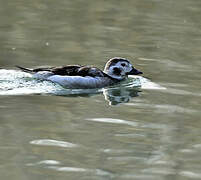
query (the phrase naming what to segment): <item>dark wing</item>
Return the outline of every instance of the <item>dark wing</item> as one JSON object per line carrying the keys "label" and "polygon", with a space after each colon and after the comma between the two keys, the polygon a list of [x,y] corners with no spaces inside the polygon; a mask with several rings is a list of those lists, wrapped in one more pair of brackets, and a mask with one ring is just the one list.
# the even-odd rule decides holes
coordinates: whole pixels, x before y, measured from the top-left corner
{"label": "dark wing", "polygon": [[105,75],[106,74],[99,69],[95,67],[86,66],[82,66],[84,67],[79,68],[77,74],[77,75],[85,77],[85,76],[98,77],[104,77]]}
{"label": "dark wing", "polygon": [[42,67],[33,69],[21,67],[22,66],[16,66],[16,67],[25,72],[32,73],[36,73],[40,71],[50,71],[55,67]]}
{"label": "dark wing", "polygon": [[54,73],[54,74],[61,75],[75,76],[79,76],[86,77],[84,76],[99,77],[103,77],[104,75],[104,73],[99,69],[95,67],[87,66],[73,65],[70,65],[61,67],[54,68],[50,71]]}
{"label": "dark wing", "polygon": [[78,65],[66,65],[68,66],[56,67],[52,69],[51,68],[51,72],[57,75],[65,75],[72,76],[76,76],[78,71],[82,66]]}
{"label": "dark wing", "polygon": [[76,74],[79,68],[83,66],[77,65],[66,65],[68,66],[54,67],[41,67],[32,69],[26,68],[19,66],[15,66],[17,67],[21,70],[25,72],[32,73],[36,73],[42,71],[48,71],[54,73],[56,75],[67,75],[71,76],[78,75]]}
{"label": "dark wing", "polygon": [[32,73],[36,73],[42,71],[48,71],[54,73],[56,75],[76,76],[80,76],[85,77],[85,76],[98,77],[107,77],[108,75],[104,73],[104,72],[99,69],[95,67],[86,66],[74,65],[66,65],[68,66],[54,67],[43,67],[32,69],[26,68],[19,66],[15,66],[17,67],[23,71],[26,72]]}

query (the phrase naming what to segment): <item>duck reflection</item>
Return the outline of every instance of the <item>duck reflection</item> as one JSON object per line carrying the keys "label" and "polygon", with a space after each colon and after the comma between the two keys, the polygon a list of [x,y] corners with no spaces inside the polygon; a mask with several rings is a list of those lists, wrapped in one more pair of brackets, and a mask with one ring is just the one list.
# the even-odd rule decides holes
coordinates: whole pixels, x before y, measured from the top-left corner
{"label": "duck reflection", "polygon": [[109,105],[116,105],[122,103],[126,103],[130,101],[133,97],[135,97],[139,96],[140,89],[139,88],[127,87],[115,87],[113,88],[95,89],[78,90],[69,91],[68,94],[66,91],[58,93],[59,92],[55,93],[60,96],[71,97],[90,97],[99,94],[103,93],[105,100],[109,102]]}
{"label": "duck reflection", "polygon": [[103,90],[103,94],[105,98],[109,103],[109,105],[116,105],[122,103],[126,103],[130,101],[131,99],[131,98],[139,96],[139,94],[140,90],[136,88],[131,88],[121,87],[119,88],[113,88],[105,89]]}

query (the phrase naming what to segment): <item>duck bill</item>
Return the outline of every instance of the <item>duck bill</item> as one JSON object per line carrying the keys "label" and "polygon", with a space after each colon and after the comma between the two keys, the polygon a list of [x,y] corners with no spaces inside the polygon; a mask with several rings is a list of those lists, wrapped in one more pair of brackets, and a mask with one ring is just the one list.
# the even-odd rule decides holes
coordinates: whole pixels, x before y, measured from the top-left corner
{"label": "duck bill", "polygon": [[138,70],[133,67],[131,71],[126,74],[129,75],[137,75],[142,74],[144,73]]}

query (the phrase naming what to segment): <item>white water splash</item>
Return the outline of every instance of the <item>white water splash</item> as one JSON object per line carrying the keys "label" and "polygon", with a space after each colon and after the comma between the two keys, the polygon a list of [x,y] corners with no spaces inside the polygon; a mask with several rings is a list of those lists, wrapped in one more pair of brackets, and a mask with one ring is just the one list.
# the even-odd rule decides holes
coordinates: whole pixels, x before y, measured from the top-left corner
{"label": "white water splash", "polygon": [[[0,95],[18,95],[39,94],[46,94],[61,95],[65,95],[86,94],[94,94],[102,92],[106,89],[107,90],[111,88],[99,89],[66,89],[57,84],[53,83],[49,81],[44,81],[38,80],[33,78],[31,74],[19,71],[13,70],[9,70],[1,69],[0,72]],[[119,85],[112,87],[113,88],[128,88],[130,89],[142,87],[140,88],[144,89],[166,89],[159,85],[148,80],[148,79],[138,76],[129,76],[128,80],[123,82]]]}
{"label": "white water splash", "polygon": [[20,71],[10,70],[0,70],[0,95],[19,95],[34,94],[51,93],[57,90],[59,86],[57,86],[54,84],[50,82],[46,81],[39,81],[35,79],[33,79],[31,74],[25,73]]}
{"label": "white water splash", "polygon": [[148,89],[152,90],[150,89],[157,90],[165,90],[166,88],[158,84],[153,82],[148,79],[141,76],[136,76],[132,75],[128,77],[135,79],[135,81],[138,81],[141,87],[141,89]]}

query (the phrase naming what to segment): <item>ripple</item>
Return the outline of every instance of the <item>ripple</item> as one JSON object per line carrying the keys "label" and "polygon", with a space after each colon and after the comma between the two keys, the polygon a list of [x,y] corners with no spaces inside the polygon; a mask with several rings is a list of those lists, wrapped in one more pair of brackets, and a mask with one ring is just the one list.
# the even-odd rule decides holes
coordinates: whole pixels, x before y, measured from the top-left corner
{"label": "ripple", "polygon": [[147,58],[140,57],[137,59],[145,61],[152,61],[159,62],[161,61],[157,59]]}
{"label": "ripple", "polygon": [[[148,129],[146,128],[155,129],[163,129],[163,130],[167,129],[171,130],[169,129],[175,129],[175,127],[170,126],[170,125],[158,123],[139,122],[136,122],[124,120],[119,119],[107,118],[88,118],[90,119],[85,119],[85,120],[97,122],[104,123],[118,124],[122,124],[136,127],[143,128]],[[139,137],[143,137],[146,135],[138,134],[115,134],[115,136],[134,137],[133,138]]]}
{"label": "ripple", "polygon": [[113,161],[122,162],[126,162],[135,161],[138,160],[136,161],[146,162],[147,160],[147,158],[143,157],[139,157],[135,156],[137,157],[131,156],[125,156],[123,157],[107,157],[107,160],[111,160],[113,163]]}
{"label": "ripple", "polygon": [[83,168],[71,167],[62,167],[54,166],[50,166],[47,168],[52,169],[59,171],[72,172],[87,172],[88,170]]}
{"label": "ripple", "polygon": [[188,65],[180,64],[182,63],[175,62],[175,60],[167,59],[156,59],[142,58],[143,57],[139,58],[140,60],[147,61],[151,61],[156,62],[162,64],[164,64],[166,68],[167,70],[167,68],[170,69],[174,68],[176,71],[186,71],[184,72],[188,71],[192,71],[192,67]]}
{"label": "ripple", "polygon": [[172,87],[183,87],[181,88],[185,87],[189,87],[188,86],[187,84],[177,83],[166,83],[168,82],[164,83],[165,86]]}
{"label": "ripple", "polygon": [[45,161],[41,161],[36,163],[31,163],[27,164],[27,166],[31,166],[40,165],[58,165],[61,163],[59,161],[51,160],[43,160]]}
{"label": "ripple", "polygon": [[197,178],[195,179],[199,178],[200,180],[201,174],[201,173],[196,173],[189,171],[182,171],[179,173],[182,177],[183,176],[191,178]]}
{"label": "ripple", "polygon": [[180,95],[186,95],[199,96],[200,98],[201,94],[199,93],[194,93],[189,91],[178,89],[172,88],[168,88],[168,91],[167,89],[166,93]]}
{"label": "ripple", "polygon": [[134,150],[120,149],[102,149],[101,151],[105,153],[111,154],[109,153],[114,154],[128,153],[132,153],[133,151]]}
{"label": "ripple", "polygon": [[88,169],[84,168],[72,167],[68,167],[64,166],[62,167],[54,166],[50,166],[46,168],[51,169],[61,172],[74,172],[87,173],[94,174],[100,176],[108,176],[112,178],[113,177],[115,176],[111,173],[107,171],[99,169]]}
{"label": "ripple", "polygon": [[119,124],[123,124],[133,126],[138,126],[138,123],[124,120],[119,119],[107,118],[90,118],[92,119],[87,119],[85,120],[99,122],[108,123]]}
{"label": "ripple", "polygon": [[[176,164],[174,161],[168,160],[156,160],[155,162],[154,158],[150,160],[150,162],[149,160],[147,164],[157,165],[161,165],[172,166],[172,167],[177,165]],[[160,158],[159,156],[158,158]]]}
{"label": "ripple", "polygon": [[42,164],[53,165],[57,165],[61,163],[59,161],[51,160],[45,160],[43,161],[38,162],[38,164]]}
{"label": "ripple", "polygon": [[52,146],[65,147],[70,148],[77,147],[78,145],[63,141],[60,141],[48,139],[41,139],[37,140],[34,140],[29,143],[32,144],[37,145],[48,146]]}
{"label": "ripple", "polygon": [[175,170],[168,168],[147,168],[149,169],[145,169],[141,172],[148,173],[159,174],[164,175],[168,175],[175,174]]}
{"label": "ripple", "polygon": [[169,113],[190,113],[188,114],[199,112],[198,110],[186,108],[176,105],[168,104],[154,104],[138,103],[128,103],[125,105],[131,106],[129,105],[133,106],[145,108],[150,109],[154,109],[155,111],[155,113],[166,113],[164,114]]}
{"label": "ripple", "polygon": [[163,104],[165,105],[155,105],[155,108],[159,110],[159,112],[163,113],[165,112],[172,113],[176,113],[174,112],[179,113],[193,113],[198,112],[197,110],[184,108],[176,105]]}
{"label": "ripple", "polygon": [[197,148],[200,149],[201,149],[201,144],[196,144],[192,146],[197,149]]}
{"label": "ripple", "polygon": [[145,137],[145,135],[144,134],[140,134],[132,133],[134,134],[129,133],[125,133],[123,134],[115,134],[115,136],[124,137],[129,137],[134,138]]}
{"label": "ripple", "polygon": [[25,164],[28,166],[38,166],[49,169],[55,170],[61,172],[74,172],[87,173],[94,174],[100,176],[106,176],[113,177],[115,176],[111,173],[107,171],[100,169],[89,169],[77,167],[64,166],[60,166],[61,163],[59,161],[51,160],[45,160],[41,161],[38,161],[40,162]]}
{"label": "ripple", "polygon": [[[104,170],[98,169],[89,169],[77,167],[61,166],[59,166],[61,163],[57,161],[53,160],[43,160],[45,161],[41,161],[34,163],[30,163],[26,165],[29,166],[39,166],[41,167],[50,169],[55,170],[61,172],[84,172],[97,175],[102,176],[111,176],[112,178],[113,174]],[[40,166],[43,165],[45,166]]]}
{"label": "ripple", "polygon": [[128,174],[120,175],[120,178],[125,179],[130,179],[128,180],[133,179],[138,179],[141,180],[139,179],[146,180],[151,180],[151,179],[155,180],[159,179],[157,177],[149,174],[145,175],[147,174],[140,174],[134,173],[132,174]]}
{"label": "ripple", "polygon": [[194,153],[195,151],[191,149],[182,149],[180,150],[179,151],[179,152],[184,153]]}

